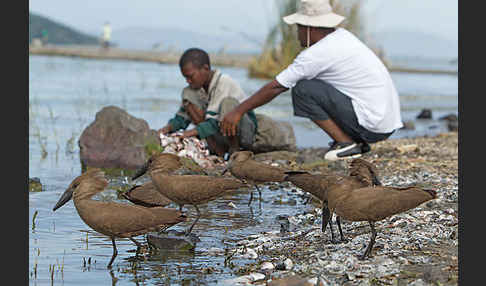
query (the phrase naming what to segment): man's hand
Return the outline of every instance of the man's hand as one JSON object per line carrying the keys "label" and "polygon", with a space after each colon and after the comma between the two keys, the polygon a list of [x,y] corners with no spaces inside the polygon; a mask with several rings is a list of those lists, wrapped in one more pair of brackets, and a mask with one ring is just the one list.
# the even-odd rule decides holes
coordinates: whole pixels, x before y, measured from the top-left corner
{"label": "man's hand", "polygon": [[220,123],[220,127],[221,133],[225,136],[236,136],[237,127],[238,123],[243,115],[248,111],[267,103],[284,91],[288,90],[288,88],[284,87],[278,81],[274,80],[265,85],[261,88],[254,94],[250,97],[241,103],[230,112],[225,115],[223,119]]}
{"label": "man's hand", "polygon": [[242,116],[243,115],[236,110],[238,109],[233,109],[233,110],[227,113],[224,117],[220,124],[220,128],[221,132],[224,136],[236,136],[237,132],[237,126]]}

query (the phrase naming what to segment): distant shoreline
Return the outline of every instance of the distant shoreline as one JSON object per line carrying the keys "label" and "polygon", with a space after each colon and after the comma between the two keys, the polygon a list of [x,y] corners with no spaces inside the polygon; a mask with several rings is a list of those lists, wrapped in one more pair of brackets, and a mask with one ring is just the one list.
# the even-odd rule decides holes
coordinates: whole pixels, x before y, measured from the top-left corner
{"label": "distant shoreline", "polygon": [[[29,54],[37,55],[60,56],[76,57],[96,59],[115,59],[141,61],[156,62],[164,64],[177,64],[181,53],[176,51],[169,51],[131,50],[112,47],[106,50],[99,46],[65,46],[57,45],[37,46],[29,45]],[[210,53],[211,63],[216,66],[223,66],[247,68],[251,60],[258,56],[255,54],[234,54]],[[459,71],[451,70],[425,69],[410,68],[406,67],[393,66],[388,68],[392,72],[415,73],[440,74],[446,74],[457,75]]]}

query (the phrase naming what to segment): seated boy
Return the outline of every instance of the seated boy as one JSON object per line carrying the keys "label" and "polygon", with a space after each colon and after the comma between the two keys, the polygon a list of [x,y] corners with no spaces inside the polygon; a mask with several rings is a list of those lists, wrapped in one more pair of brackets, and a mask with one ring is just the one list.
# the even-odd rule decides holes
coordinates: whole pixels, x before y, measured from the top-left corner
{"label": "seated boy", "polygon": [[219,122],[225,114],[233,109],[248,97],[237,82],[227,75],[222,73],[218,70],[211,70],[209,55],[203,50],[196,48],[192,48],[185,51],[179,61],[179,67],[189,86],[185,87],[182,92],[182,104],[177,113],[159,132],[163,134],[168,134],[181,129],[185,130],[192,122],[196,127],[193,129],[184,131],[182,137],[196,136],[207,141],[209,150],[213,154],[223,157],[226,152],[230,154],[241,149],[249,149],[253,143],[257,129],[257,121],[253,110],[246,112],[238,126],[237,134],[233,136],[223,136],[220,131]]}

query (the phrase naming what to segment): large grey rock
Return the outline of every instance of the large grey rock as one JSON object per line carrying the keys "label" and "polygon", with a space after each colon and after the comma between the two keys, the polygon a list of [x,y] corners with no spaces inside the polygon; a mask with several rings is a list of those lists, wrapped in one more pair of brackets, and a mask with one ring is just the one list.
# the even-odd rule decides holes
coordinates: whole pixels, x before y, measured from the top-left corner
{"label": "large grey rock", "polygon": [[187,237],[184,232],[180,232],[172,230],[167,231],[169,232],[155,233],[151,233],[147,234],[147,240],[150,245],[158,249],[165,250],[191,250],[195,249],[197,242],[200,242],[200,240],[196,235],[191,233]]}
{"label": "large grey rock", "polygon": [[122,109],[115,106],[106,106],[96,114],[95,121],[88,126],[82,133],[78,142],[80,149],[80,157],[82,164],[86,167],[115,168],[120,169],[135,170],[141,167],[147,159],[145,148],[146,144],[159,144],[156,130],[150,129],[146,121],[132,116]]}
{"label": "large grey rock", "polygon": [[255,141],[251,148],[254,153],[258,153],[276,151],[296,151],[296,140],[293,128],[290,123],[283,121],[278,121],[274,120],[268,116],[261,114],[256,114],[258,124],[258,128],[257,133],[255,136]]}

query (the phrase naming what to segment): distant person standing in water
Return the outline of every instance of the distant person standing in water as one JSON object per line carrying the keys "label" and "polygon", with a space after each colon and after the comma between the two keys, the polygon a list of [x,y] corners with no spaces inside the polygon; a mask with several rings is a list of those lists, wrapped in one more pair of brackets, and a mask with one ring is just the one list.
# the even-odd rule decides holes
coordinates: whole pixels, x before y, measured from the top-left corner
{"label": "distant person standing in water", "polygon": [[45,28],[41,30],[41,37],[42,45],[47,45],[48,43],[48,33],[47,28],[46,30]]}
{"label": "distant person standing in water", "polygon": [[203,49],[192,48],[185,51],[180,58],[179,65],[182,74],[189,85],[182,90],[182,103],[176,115],[162,128],[157,131],[163,134],[168,134],[180,130],[184,130],[192,123],[197,127],[193,129],[184,131],[181,137],[189,137],[196,136],[202,139],[206,139],[209,151],[213,154],[223,157],[226,153],[230,154],[241,149],[249,149],[253,143],[257,129],[257,120],[253,110],[247,110],[240,118],[240,123],[233,136],[223,136],[220,132],[219,123],[223,116],[248,97],[237,82],[228,75],[211,68],[209,56]]}
{"label": "distant person standing in water", "polygon": [[221,132],[227,136],[234,135],[241,118],[246,112],[269,102],[283,92],[291,88],[294,115],[308,118],[330,136],[333,140],[328,151],[323,158],[327,160],[334,160],[358,157],[371,150],[369,144],[387,139],[395,130],[402,127],[399,98],[388,70],[375,54],[353,34],[343,28],[337,27],[345,18],[333,12],[328,0],[300,0],[297,4],[298,12],[282,18],[288,24],[297,24],[298,36],[301,46],[306,48],[297,55],[293,62],[270,82],[265,85],[249,98],[223,117],[221,124]]}
{"label": "distant person standing in water", "polygon": [[105,22],[104,27],[103,25],[103,29],[102,44],[103,48],[107,49],[109,47],[109,43],[111,36],[111,27],[109,22]]}

